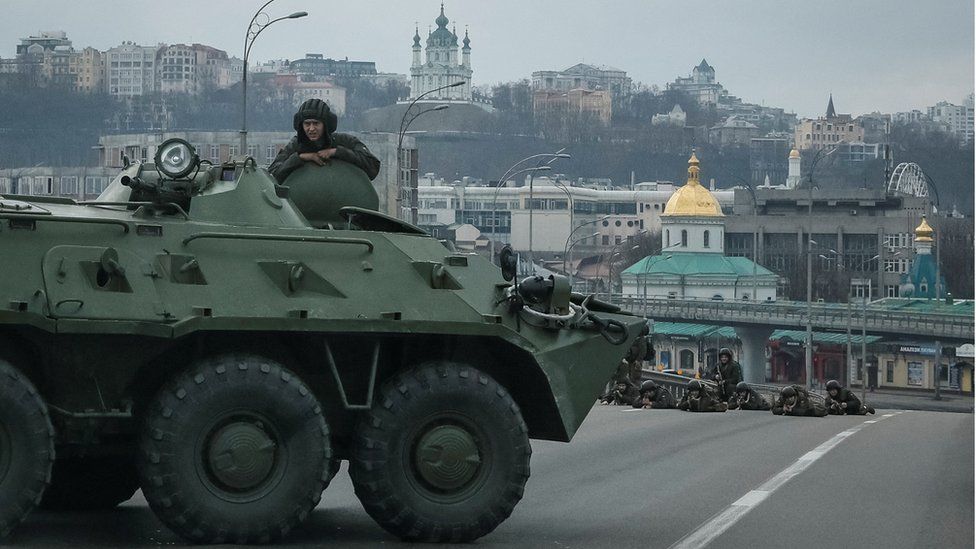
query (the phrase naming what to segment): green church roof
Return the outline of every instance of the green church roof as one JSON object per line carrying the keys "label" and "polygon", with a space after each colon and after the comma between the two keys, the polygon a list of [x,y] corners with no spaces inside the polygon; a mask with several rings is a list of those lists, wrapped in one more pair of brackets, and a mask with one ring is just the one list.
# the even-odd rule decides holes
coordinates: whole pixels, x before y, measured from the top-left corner
{"label": "green church roof", "polygon": [[666,255],[648,256],[625,269],[622,273],[637,276],[674,275],[693,276],[752,276],[755,266],[755,274],[759,277],[769,277],[778,278],[778,275],[745,257],[728,257],[715,253],[694,253],[677,252]]}

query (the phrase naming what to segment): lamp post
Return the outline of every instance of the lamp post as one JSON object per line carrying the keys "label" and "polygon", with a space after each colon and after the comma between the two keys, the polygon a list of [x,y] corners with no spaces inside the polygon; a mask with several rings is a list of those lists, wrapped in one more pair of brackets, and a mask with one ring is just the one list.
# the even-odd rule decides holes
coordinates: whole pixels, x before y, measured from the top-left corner
{"label": "lamp post", "polygon": [[[492,238],[490,244],[491,261],[494,263],[495,259],[495,247],[496,233],[498,224],[497,213],[497,197],[504,181],[500,181],[493,194],[492,201]],[[508,177],[514,177],[524,173],[542,171],[551,171],[551,166],[545,165],[543,166],[538,166],[525,168],[506,175]],[[511,226],[509,230],[511,233]]]}
{"label": "lamp post", "polygon": [[758,299],[757,267],[758,257],[758,202],[753,185],[745,179],[730,173],[730,175],[744,185],[744,187],[749,193],[752,200],[753,226],[753,239],[752,254],[753,272],[752,276],[753,282],[753,286],[752,297],[754,301]]}
{"label": "lamp post", "polygon": [[[410,124],[417,118],[429,112],[442,111],[448,109],[450,105],[439,105],[432,108],[421,110],[412,115],[407,120],[407,112],[401,121],[401,125],[399,130],[396,151],[397,160],[396,161],[397,172],[396,176],[397,192],[396,199],[398,216],[403,218],[403,207],[404,191],[402,183],[403,179],[402,157],[403,155],[402,143]],[[417,213],[413,206],[413,201],[409,200],[411,207],[410,223],[417,224]]]}
{"label": "lamp post", "polygon": [[[249,54],[256,39],[266,28],[279,21],[286,19],[297,19],[308,15],[306,11],[295,12],[289,15],[273,19],[263,10],[275,0],[269,0],[259,8],[250,21],[244,42],[243,57],[242,89],[243,93],[242,118],[242,128],[240,132],[240,154],[247,155],[247,81]],[[263,16],[264,20],[258,20]]]}
{"label": "lamp post", "polygon": [[[642,316],[646,317],[647,301],[647,279],[646,281],[647,274],[651,265],[650,257],[647,257],[642,272],[642,287],[643,291],[642,304]],[[667,250],[673,248],[681,247],[682,243],[679,241],[678,243],[661,248],[660,254]],[[684,277],[682,274],[681,277],[682,297],[684,297]],[[670,255],[659,261],[669,260],[672,259],[673,255]]]}
{"label": "lamp post", "polygon": [[[490,246],[490,252],[493,259],[495,255],[495,249],[494,242],[496,238],[495,232],[497,212],[497,195],[498,191],[505,183],[509,178],[521,173],[532,171],[546,171],[551,170],[551,162],[558,158],[570,158],[571,156],[562,152],[566,149],[564,148],[554,153],[543,153],[531,155],[518,161],[510,167],[498,181],[499,183],[494,195],[492,205],[492,215],[493,225],[492,238]],[[538,158],[548,158],[551,160],[544,165],[523,169],[516,172],[519,166],[529,161]]]}
{"label": "lamp post", "polygon": [[[405,217],[403,214],[403,201],[405,193],[402,169],[402,141],[408,127],[416,118],[423,114],[437,110],[445,110],[448,106],[442,105],[443,108],[436,107],[412,114],[414,108],[421,99],[429,95],[439,91],[464,85],[466,81],[462,80],[432,89],[419,95],[410,102],[401,119],[398,134],[398,143],[396,152],[397,156],[397,180],[396,178],[397,188],[398,217]],[[410,204],[410,222],[416,225],[418,216],[417,207],[411,197]]]}
{"label": "lamp post", "polygon": [[[589,235],[581,237],[568,244],[566,248],[570,252],[574,246],[590,238],[594,238],[599,236],[599,232],[595,232]],[[572,289],[573,285],[573,281],[571,276],[570,281],[570,288]]]}
{"label": "lamp post", "polygon": [[807,246],[807,317],[805,355],[805,370],[807,381],[807,389],[812,389],[812,347],[813,343],[812,328],[812,251],[808,243],[817,244],[812,240],[813,222],[812,210],[813,202],[814,171],[818,162],[838,149],[833,148],[824,154],[824,149],[818,149],[811,164],[810,170],[808,174],[808,190],[809,194],[808,201]]}
{"label": "lamp post", "polygon": [[[620,243],[615,243],[611,250],[608,262],[608,286],[607,301],[610,302],[612,298],[613,276],[613,260],[615,256],[621,255],[622,254],[616,251],[617,247],[624,242],[623,238]],[[627,242],[631,242],[634,237],[638,237],[648,232],[647,229],[643,229],[633,235],[627,237]],[[631,252],[638,250],[640,246],[636,245],[631,248]]]}
{"label": "lamp post", "polygon": [[[563,272],[567,272],[567,257],[571,257],[571,248],[569,244],[573,234],[582,227],[610,219],[610,215],[605,215],[600,218],[585,222],[572,229],[567,237],[566,242],[564,245],[563,264]],[[572,287],[573,281],[573,274],[569,272],[569,280]],[[570,268],[572,268],[572,262],[570,259]],[[594,235],[599,237],[599,232]]]}

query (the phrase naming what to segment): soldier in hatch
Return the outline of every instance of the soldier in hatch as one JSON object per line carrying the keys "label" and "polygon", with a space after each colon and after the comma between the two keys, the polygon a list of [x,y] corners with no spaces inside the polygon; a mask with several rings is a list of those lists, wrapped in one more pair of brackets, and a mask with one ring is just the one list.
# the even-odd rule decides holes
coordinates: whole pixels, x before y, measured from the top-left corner
{"label": "soldier in hatch", "polygon": [[725,412],[728,408],[728,404],[715,397],[708,389],[702,381],[694,379],[688,382],[686,393],[677,404],[677,408],[682,410],[694,412]]}
{"label": "soldier in hatch", "polygon": [[735,391],[732,397],[729,401],[729,410],[737,409],[742,410],[759,410],[766,411],[770,410],[771,406],[767,400],[760,394],[743,381],[738,383],[735,387]]}
{"label": "soldier in hatch", "polygon": [[338,118],[331,110],[328,104],[322,100],[313,98],[303,102],[294,116],[293,125],[297,134],[278,154],[268,169],[280,185],[294,171],[308,163],[321,166],[333,159],[342,160],[362,169],[371,180],[375,179],[379,171],[380,162],[359,139],[348,134],[336,133]]}
{"label": "soldier in hatch", "polygon": [[875,411],[873,407],[864,406],[854,393],[848,389],[842,387],[837,380],[829,380],[826,385],[827,392],[826,405],[829,413],[833,415],[859,415],[874,414]]}
{"label": "soldier in hatch", "polygon": [[773,414],[778,415],[804,416],[815,417],[823,417],[827,415],[827,409],[820,403],[813,400],[805,389],[797,385],[792,385],[783,388],[780,396],[773,405],[771,410]]}
{"label": "soldier in hatch", "polygon": [[652,380],[645,380],[641,386],[640,395],[633,403],[634,408],[655,409],[676,408],[676,399],[667,388],[659,386]]}

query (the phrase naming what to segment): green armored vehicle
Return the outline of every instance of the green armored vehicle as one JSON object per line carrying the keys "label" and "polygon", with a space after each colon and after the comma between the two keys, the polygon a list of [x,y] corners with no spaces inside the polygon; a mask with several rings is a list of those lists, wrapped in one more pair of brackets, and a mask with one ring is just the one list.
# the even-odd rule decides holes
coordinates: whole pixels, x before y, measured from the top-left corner
{"label": "green armored vehicle", "polygon": [[502,272],[480,256],[454,252],[416,227],[378,213],[376,193],[362,171],[340,161],[300,168],[281,186],[251,159],[217,166],[199,161],[189,143],[173,139],[160,146],[154,162],[129,164],[96,202],[21,196],[0,196],[0,533],[6,536],[37,504],[53,509],[112,508],[141,488],[155,514],[180,536],[198,543],[260,543],[282,538],[313,510],[342,460],[348,460],[355,489],[367,512],[385,529],[407,540],[468,541],[488,533],[512,513],[529,475],[530,438],[569,441],[643,325],[642,320],[571,292],[563,277],[531,277],[516,283],[511,250],[502,253]]}

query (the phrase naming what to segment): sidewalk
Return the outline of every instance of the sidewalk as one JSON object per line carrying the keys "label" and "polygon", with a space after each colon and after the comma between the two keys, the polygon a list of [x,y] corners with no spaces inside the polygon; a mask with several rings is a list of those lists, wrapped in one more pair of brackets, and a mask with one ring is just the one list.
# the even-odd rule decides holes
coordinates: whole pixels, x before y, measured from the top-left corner
{"label": "sidewalk", "polygon": [[[973,413],[974,409],[974,398],[970,396],[961,396],[956,392],[950,393],[943,391],[941,400],[933,400],[933,392],[920,393],[892,390],[877,389],[873,392],[866,393],[867,404],[876,408],[885,409],[920,410],[929,411]],[[852,388],[858,398],[862,396],[859,388]]]}

